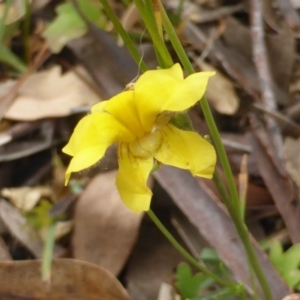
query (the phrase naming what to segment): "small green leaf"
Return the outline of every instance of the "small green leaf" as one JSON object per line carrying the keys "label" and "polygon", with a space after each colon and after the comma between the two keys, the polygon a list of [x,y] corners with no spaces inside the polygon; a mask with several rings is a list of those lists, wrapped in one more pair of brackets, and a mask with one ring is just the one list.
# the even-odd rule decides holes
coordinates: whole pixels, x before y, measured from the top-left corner
{"label": "small green leaf", "polygon": [[52,204],[47,200],[43,199],[44,200],[41,200],[39,205],[35,207],[30,211],[24,214],[24,215],[27,220],[28,224],[32,227],[37,230],[48,227],[53,223],[53,217],[48,214],[49,210],[52,208]]}
{"label": "small green leaf", "polygon": [[284,273],[282,275],[285,281],[288,285],[288,286],[293,287],[300,283],[300,270],[296,269],[292,270],[287,271]]}
{"label": "small green leaf", "polygon": [[274,242],[270,247],[269,258],[270,260],[276,268],[281,274],[282,271],[282,256],[283,252],[282,245],[278,242]]}
{"label": "small green leaf", "polygon": [[203,277],[201,274],[197,274],[193,276],[191,269],[189,265],[185,263],[182,263],[178,265],[176,273],[177,279],[176,286],[181,296],[185,299],[190,299],[196,297],[198,294]]}
{"label": "small green leaf", "polygon": [[208,248],[203,248],[201,252],[200,259],[206,262],[217,262],[217,263],[221,262],[221,261],[217,253],[214,249]]}
{"label": "small green leaf", "polygon": [[[43,34],[47,41],[53,53],[57,53],[70,41],[83,35],[87,33],[88,29],[87,25],[78,12],[75,6],[71,3],[63,3],[57,7],[57,12],[58,16],[54,20],[48,27]],[[78,3],[81,12],[88,20],[96,25],[100,26],[104,24],[104,16],[98,4],[93,1],[83,0],[79,0]]]}
{"label": "small green leaf", "polygon": [[300,244],[296,244],[291,247],[284,253],[282,246],[279,242],[275,242],[275,243],[271,245],[270,250],[269,256],[270,260],[275,267],[281,275],[287,284],[292,288],[298,285],[300,281],[300,270],[298,269],[300,262]]}
{"label": "small green leaf", "polygon": [[0,61],[12,67],[22,73],[25,73],[27,69],[27,68],[23,61],[10,50],[10,49],[3,45],[0,45]]}
{"label": "small green leaf", "polygon": [[286,269],[291,270],[297,269],[300,263],[300,244],[296,244],[291,247],[284,253],[284,257],[285,267]]}

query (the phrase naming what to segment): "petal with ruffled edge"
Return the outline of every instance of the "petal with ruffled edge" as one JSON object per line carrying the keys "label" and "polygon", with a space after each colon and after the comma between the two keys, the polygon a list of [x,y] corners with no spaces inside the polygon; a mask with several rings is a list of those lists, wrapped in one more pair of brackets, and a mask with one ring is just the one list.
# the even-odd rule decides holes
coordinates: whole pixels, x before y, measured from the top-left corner
{"label": "petal with ruffled edge", "polygon": [[152,194],[151,190],[147,187],[147,180],[152,169],[153,165],[153,156],[147,156],[139,157],[133,156],[129,149],[129,144],[123,143],[119,145],[118,155],[119,169],[117,176],[116,183],[121,198],[126,206],[134,212],[138,213],[149,210]]}
{"label": "petal with ruffled edge", "polygon": [[74,130],[69,142],[62,150],[66,154],[73,156],[69,166],[66,172],[66,185],[72,172],[77,172],[91,166],[101,159],[109,146],[118,141],[123,142],[129,142],[134,140],[135,138],[128,129],[121,124],[112,116],[106,113],[95,113],[82,118]]}
{"label": "petal with ruffled edge", "polygon": [[178,112],[183,111],[189,108],[202,98],[206,89],[209,77],[213,76],[215,72],[199,72],[191,75],[184,79],[183,76],[183,72],[179,64],[176,64],[169,69],[155,70],[145,72],[138,80],[135,85],[134,91],[134,97],[138,111],[144,127],[145,131],[150,131],[154,123],[157,116],[164,111]]}
{"label": "petal with ruffled edge", "polygon": [[188,170],[195,176],[198,176],[206,178],[212,178],[216,162],[216,154],[213,146],[199,135],[195,132],[181,130],[172,125],[168,124],[159,131],[162,136],[162,142],[160,147],[153,155],[157,160],[165,164]]}
{"label": "petal with ruffled edge", "polygon": [[121,123],[126,127],[137,137],[141,137],[144,133],[143,129],[137,110],[133,95],[133,91],[124,91],[109,100],[101,102],[95,105],[91,109],[92,113],[99,111],[106,112],[113,116]]}

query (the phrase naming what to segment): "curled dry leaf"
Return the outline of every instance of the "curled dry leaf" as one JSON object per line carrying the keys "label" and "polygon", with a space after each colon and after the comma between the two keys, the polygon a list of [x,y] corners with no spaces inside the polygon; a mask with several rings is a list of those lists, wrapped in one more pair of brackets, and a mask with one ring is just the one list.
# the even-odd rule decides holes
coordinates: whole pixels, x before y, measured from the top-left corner
{"label": "curled dry leaf", "polygon": [[115,185],[116,171],[111,171],[99,175],[94,178],[81,196],[78,202],[74,219],[74,223],[73,250],[75,258],[91,262],[101,266],[114,274],[118,274],[123,267],[127,259],[136,240],[142,217],[142,214],[137,215],[127,209],[121,200]]}
{"label": "curled dry leaf", "polygon": [[108,300],[129,300],[129,296],[125,290],[115,277],[107,271],[99,267],[89,263],[70,259],[54,259],[52,266],[52,277],[50,283],[43,281],[40,274],[41,262],[36,260],[12,262],[0,262],[0,297],[2,300],[17,299],[31,299],[46,300],[50,299],[61,300],[68,300],[72,299],[81,300],[103,299]]}
{"label": "curled dry leaf", "polygon": [[90,106],[100,100],[98,96],[91,87],[86,84],[77,74],[78,74],[91,84],[91,80],[83,68],[77,67],[75,71],[70,71],[64,74],[62,74],[60,66],[55,66],[50,69],[32,74],[22,86],[19,90],[18,94],[16,98],[5,114],[5,118],[16,120],[30,121],[43,118],[68,116],[78,108],[84,106]]}
{"label": "curled dry leaf", "polygon": [[39,186],[35,187],[30,187],[22,186],[24,187],[12,188],[3,188],[0,193],[1,193],[1,196],[6,198],[16,207],[25,212],[27,212],[31,210],[38,202],[42,197],[52,198],[53,194],[50,188],[48,187]]}
{"label": "curled dry leaf", "polygon": [[220,72],[215,69],[210,65],[204,62],[198,62],[198,63],[203,71],[213,71],[217,73],[214,76],[210,78],[207,88],[206,93],[208,100],[215,109],[220,113],[228,115],[233,115],[237,110],[239,106],[239,98],[236,93],[235,88],[232,81],[227,78]]}

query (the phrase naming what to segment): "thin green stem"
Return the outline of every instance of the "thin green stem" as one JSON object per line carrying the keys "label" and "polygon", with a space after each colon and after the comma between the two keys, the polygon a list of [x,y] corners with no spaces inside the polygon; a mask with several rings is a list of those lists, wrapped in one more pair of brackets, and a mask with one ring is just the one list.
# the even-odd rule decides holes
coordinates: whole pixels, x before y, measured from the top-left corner
{"label": "thin green stem", "polygon": [[112,22],[115,28],[120,35],[129,51],[141,70],[144,72],[148,70],[148,69],[142,58],[139,53],[135,45],[128,34],[124,29],[122,25],[112,9],[111,8],[107,1],[108,0],[100,0],[101,3],[105,11],[109,18]]}
{"label": "thin green stem", "polygon": [[14,0],[8,0],[5,5],[5,6],[3,14],[1,18],[0,25],[0,44],[1,46],[4,35],[6,24],[7,19],[8,15],[9,9],[10,8],[13,1]]}
{"label": "thin green stem", "polygon": [[49,226],[47,231],[47,235],[46,240],[43,251],[42,266],[42,277],[44,281],[48,282],[50,281],[51,273],[51,269],[53,257],[53,253],[55,242],[55,233],[56,223],[54,220]]}
{"label": "thin green stem", "polygon": [[27,64],[29,64],[30,59],[29,54],[29,40],[30,22],[31,8],[29,2],[29,0],[25,0],[25,12],[23,28],[23,32],[22,37],[24,44],[24,59]]}
{"label": "thin green stem", "polygon": [[173,65],[173,61],[171,56],[164,43],[160,36],[156,25],[155,20],[153,22],[153,17],[151,13],[151,11],[147,10],[147,6],[145,6],[145,3],[141,0],[134,0],[134,2],[139,11],[140,14],[146,26],[155,46],[160,55],[165,67],[170,67]]}
{"label": "thin green stem", "polygon": [[[261,286],[266,300],[272,300],[272,292],[269,285],[250,240],[248,230],[241,217],[239,211],[239,198],[234,179],[225,149],[222,143],[219,132],[215,123],[207,101],[204,96],[200,102],[204,116],[208,125],[215,144],[227,181],[231,197],[232,198],[225,197],[224,201],[226,206],[235,225],[239,235],[244,245],[248,258]],[[161,10],[164,27],[179,58],[189,74],[194,74],[194,69],[187,56],[167,15],[161,3]]]}
{"label": "thin green stem", "polygon": [[147,213],[151,219],[162,233],[166,237],[176,250],[178,250],[189,262],[200,270],[205,274],[212,278],[213,279],[218,283],[223,286],[230,287],[232,287],[232,284],[225,281],[214,273],[209,270],[205,267],[200,264],[196,259],[185,250],[173,236],[167,229],[160,221],[151,209],[147,212]]}
{"label": "thin green stem", "polygon": [[221,178],[217,169],[216,167],[214,174],[213,175],[213,180],[216,187],[220,195],[222,200],[225,202],[225,200],[226,198],[229,203],[230,199],[230,195],[229,195],[227,190]]}

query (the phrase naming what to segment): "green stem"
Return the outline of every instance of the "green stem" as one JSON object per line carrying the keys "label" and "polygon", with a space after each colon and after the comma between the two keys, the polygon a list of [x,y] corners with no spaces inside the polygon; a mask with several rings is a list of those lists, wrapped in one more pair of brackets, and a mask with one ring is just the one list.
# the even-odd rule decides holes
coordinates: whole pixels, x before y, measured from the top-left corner
{"label": "green stem", "polygon": [[144,72],[148,70],[147,66],[146,65],[142,59],[135,45],[128,34],[124,29],[118,18],[116,16],[114,12],[111,8],[107,1],[108,0],[100,0],[101,3],[107,15],[112,22],[116,30],[120,35],[129,51],[141,70]]}
{"label": "green stem", "polygon": [[1,46],[4,35],[6,24],[8,14],[9,10],[10,7],[13,1],[14,0],[8,0],[5,5],[4,11],[2,17],[1,15],[0,28],[0,44]]}
{"label": "green stem", "polygon": [[229,195],[227,190],[221,178],[217,169],[216,167],[214,174],[213,175],[213,180],[216,187],[220,195],[222,200],[225,202],[225,199],[227,199],[227,201],[230,201],[230,195]]}
{"label": "green stem", "polygon": [[31,8],[29,2],[29,0],[25,0],[25,12],[23,29],[23,33],[22,37],[24,44],[24,59],[27,64],[29,64],[30,59],[29,54],[29,42],[30,22]]}
{"label": "green stem", "polygon": [[53,251],[55,243],[55,233],[56,223],[54,220],[49,226],[48,228],[46,240],[43,251],[42,266],[42,277],[44,281],[49,282],[51,277],[51,269],[53,257]]}
{"label": "green stem", "polygon": [[160,221],[151,209],[147,211],[147,213],[151,219],[162,233],[166,237],[176,250],[178,250],[189,262],[200,270],[205,274],[212,278],[213,279],[218,283],[223,286],[232,287],[232,284],[225,281],[214,273],[209,270],[205,267],[201,265],[198,261],[183,248],[173,236],[167,229]]}
{"label": "green stem", "polygon": [[[201,107],[215,144],[227,181],[231,197],[232,198],[225,197],[224,201],[227,208],[234,223],[245,248],[248,258],[261,286],[266,300],[272,300],[272,292],[269,285],[250,240],[248,230],[243,221],[239,212],[239,198],[234,179],[224,146],[223,146],[219,132],[215,123],[207,101],[204,96],[200,103]],[[161,3],[161,10],[164,27],[177,54],[183,65],[190,75],[194,73],[194,69],[187,56],[167,15]]]}
{"label": "green stem", "polygon": [[173,61],[171,56],[164,43],[164,42],[160,36],[157,28],[155,20],[151,13],[151,11],[147,10],[147,5],[141,0],[134,0],[134,2],[140,13],[142,18],[153,41],[153,43],[160,55],[160,56],[164,63],[164,67],[170,67],[173,65]]}

